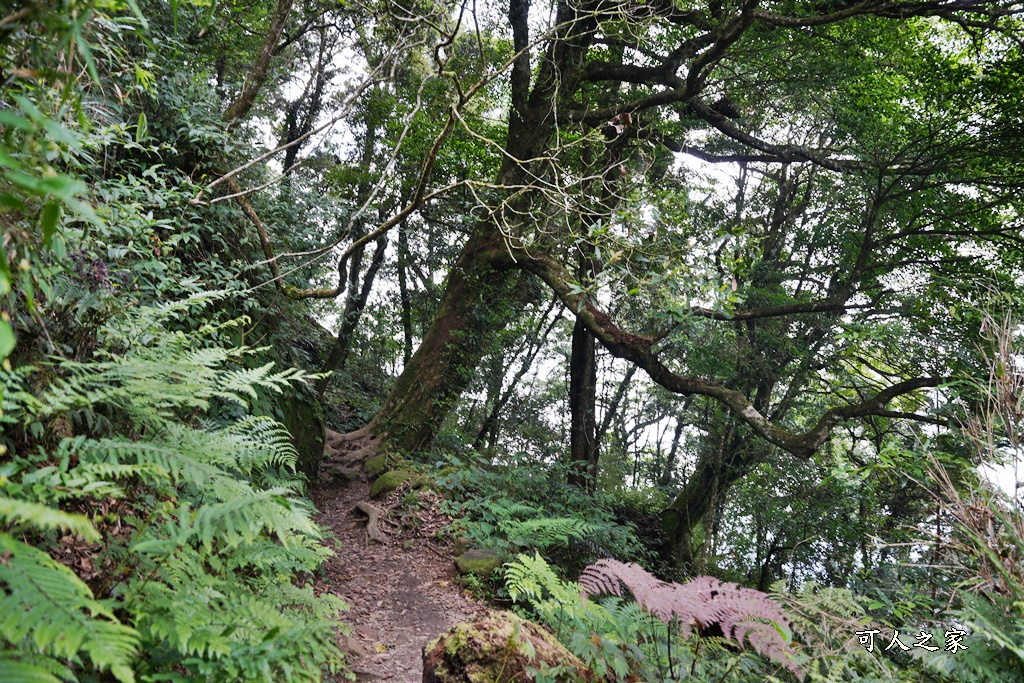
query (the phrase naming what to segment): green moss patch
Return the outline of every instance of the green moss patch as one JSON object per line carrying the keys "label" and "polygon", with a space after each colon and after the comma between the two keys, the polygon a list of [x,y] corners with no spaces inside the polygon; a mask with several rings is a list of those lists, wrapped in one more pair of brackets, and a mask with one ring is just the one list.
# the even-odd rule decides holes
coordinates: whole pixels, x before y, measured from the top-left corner
{"label": "green moss patch", "polygon": [[377,498],[387,494],[395,490],[412,476],[411,472],[403,470],[394,470],[383,474],[377,478],[373,485],[371,492],[371,498]]}

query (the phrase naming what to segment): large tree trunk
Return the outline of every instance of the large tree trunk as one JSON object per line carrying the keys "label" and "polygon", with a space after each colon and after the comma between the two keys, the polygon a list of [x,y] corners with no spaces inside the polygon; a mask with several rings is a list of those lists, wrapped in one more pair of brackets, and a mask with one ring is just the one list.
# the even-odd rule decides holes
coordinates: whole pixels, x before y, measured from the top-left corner
{"label": "large tree trunk", "polygon": [[449,274],[440,309],[420,345],[401,374],[382,407],[367,427],[352,436],[371,436],[377,449],[420,450],[430,445],[435,432],[470,381],[472,373],[498,333],[516,315],[513,292],[518,279],[502,229],[515,233],[521,221],[532,219],[531,193],[521,191],[543,173],[544,161],[539,159],[548,147],[554,128],[556,105],[567,102],[580,83],[586,53],[597,24],[593,11],[567,4],[559,5],[556,21],[561,36],[550,43],[531,90],[529,50],[529,31],[528,18],[529,0],[510,0],[509,15],[515,48],[522,49],[512,68],[511,107],[504,156],[496,185],[510,189],[514,205],[506,205],[478,223]]}
{"label": "large tree trunk", "polygon": [[[665,536],[665,553],[672,562],[686,574],[695,572],[699,550],[694,544],[693,531],[697,525],[708,520],[713,508],[726,494],[731,485],[743,478],[761,459],[756,456],[766,454],[766,448],[756,448],[761,444],[751,444],[749,439],[738,435],[734,426],[728,422],[723,425],[724,429],[709,447],[715,452],[699,459],[694,470],[683,489],[670,506],[662,512],[662,525]],[[705,534],[710,537],[710,528]]]}
{"label": "large tree trunk", "polygon": [[395,384],[383,406],[368,427],[369,434],[388,450],[419,451],[429,445],[437,428],[472,378],[472,373],[495,336],[517,314],[508,303],[513,293],[517,273],[506,268],[504,247],[499,230],[487,231],[488,226],[481,223],[470,238],[449,274],[441,306],[431,326]]}

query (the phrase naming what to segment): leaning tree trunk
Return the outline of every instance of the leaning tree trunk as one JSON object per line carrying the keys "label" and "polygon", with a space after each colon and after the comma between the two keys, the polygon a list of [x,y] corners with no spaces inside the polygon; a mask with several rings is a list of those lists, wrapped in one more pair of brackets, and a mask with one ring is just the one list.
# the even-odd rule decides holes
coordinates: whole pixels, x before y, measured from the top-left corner
{"label": "leaning tree trunk", "polygon": [[693,536],[694,527],[707,521],[715,505],[721,502],[733,484],[743,479],[770,455],[771,448],[768,444],[751,438],[749,434],[740,434],[731,420],[722,425],[726,429],[711,447],[715,449],[714,457],[701,457],[683,489],[670,505],[662,513],[662,526],[665,540],[664,553],[668,559],[685,572],[693,570],[696,557]]}
{"label": "leaning tree trunk", "polygon": [[489,226],[482,224],[477,227],[449,274],[440,308],[431,326],[395,384],[381,409],[368,426],[369,435],[384,449],[410,451],[421,450],[429,445],[438,427],[472,378],[472,374],[491,342],[516,314],[509,302],[514,290],[517,272],[507,268],[505,250],[498,230],[488,231]]}
{"label": "leaning tree trunk", "polygon": [[514,48],[519,51],[512,68],[509,120],[503,160],[496,185],[507,188],[517,206],[507,206],[477,224],[449,274],[439,312],[381,408],[367,427],[351,436],[371,436],[374,449],[421,450],[430,444],[436,431],[472,377],[473,372],[498,333],[517,315],[513,305],[517,274],[502,232],[503,228],[515,234],[518,224],[533,216],[530,193],[521,189],[532,184],[546,162],[539,160],[548,147],[554,130],[556,105],[567,104],[580,83],[586,53],[598,25],[593,10],[567,3],[559,5],[556,20],[560,33],[546,51],[532,88],[529,49],[528,0],[511,0],[508,17],[512,27]]}

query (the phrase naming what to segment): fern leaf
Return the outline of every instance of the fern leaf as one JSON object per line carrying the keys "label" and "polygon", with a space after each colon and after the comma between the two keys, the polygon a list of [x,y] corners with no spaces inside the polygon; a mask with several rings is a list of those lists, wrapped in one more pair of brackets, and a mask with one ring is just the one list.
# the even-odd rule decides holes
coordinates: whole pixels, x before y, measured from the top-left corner
{"label": "fern leaf", "polygon": [[499,527],[512,543],[519,546],[526,546],[531,545],[541,549],[567,544],[573,540],[584,538],[593,531],[593,525],[574,517],[552,518],[543,517],[524,521],[507,520],[500,522]]}
{"label": "fern leaf", "polygon": [[86,517],[76,514],[69,514],[39,503],[16,500],[0,494],[0,520],[7,524],[23,524],[40,529],[59,529],[78,534],[90,542],[96,542],[100,540],[100,535],[93,525]]}
{"label": "fern leaf", "polygon": [[3,673],[3,680],[7,683],[61,683],[61,679],[42,666],[32,664],[9,657],[6,653],[0,653],[0,669]]}
{"label": "fern leaf", "polygon": [[94,599],[90,590],[72,571],[56,562],[45,553],[20,542],[5,534],[0,534],[0,548],[6,559],[0,563],[0,581],[6,589],[0,598],[0,633],[6,641],[20,647],[30,644],[36,652],[63,659],[76,659],[79,653],[85,653],[97,669],[107,670],[122,683],[134,683],[134,675],[130,665],[138,646],[138,635],[133,629],[119,624],[108,608]]}
{"label": "fern leaf", "polygon": [[723,636],[743,646],[746,641],[753,649],[800,676],[801,672],[795,662],[795,654],[789,646],[790,634],[789,619],[778,604],[766,594],[707,576],[698,577],[684,585],[662,582],[635,564],[605,558],[586,568],[579,579],[584,597],[601,594],[623,596],[623,587],[629,590],[638,604],[667,624],[677,619],[685,636],[695,624],[703,635],[720,630]]}

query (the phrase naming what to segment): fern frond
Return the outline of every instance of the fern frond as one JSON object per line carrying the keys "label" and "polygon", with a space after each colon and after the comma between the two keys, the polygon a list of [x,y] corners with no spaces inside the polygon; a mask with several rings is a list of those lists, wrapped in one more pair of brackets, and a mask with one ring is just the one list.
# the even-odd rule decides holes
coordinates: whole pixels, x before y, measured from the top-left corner
{"label": "fern frond", "polygon": [[[52,673],[52,667],[45,667],[42,662],[25,661],[25,658],[16,659],[4,652],[0,652],[0,669],[3,673],[3,680],[8,683],[61,683],[61,679]],[[57,664],[52,659],[51,664]],[[40,658],[27,658],[36,660]],[[64,673],[68,673],[65,668]]]}
{"label": "fern frond", "polygon": [[316,535],[316,527],[306,514],[296,514],[286,495],[291,492],[276,489],[255,493],[248,497],[217,504],[204,505],[195,512],[191,527],[183,527],[183,534],[177,539],[180,544],[195,538],[209,548],[215,538],[234,548],[244,543],[251,543],[264,532],[274,533],[286,548],[296,534]]}
{"label": "fern frond", "polygon": [[511,543],[520,547],[531,546],[544,549],[559,545],[567,545],[570,541],[584,538],[593,531],[594,525],[574,517],[548,518],[541,517],[524,521],[505,520],[500,523],[499,527]]}
{"label": "fern frond", "polygon": [[131,666],[139,641],[136,631],[119,623],[107,607],[94,599],[90,590],[72,571],[56,562],[45,553],[20,542],[5,534],[0,534],[0,549],[7,559],[0,563],[0,581],[5,588],[0,599],[0,633],[6,641],[16,646],[30,645],[37,652],[58,658],[74,660],[83,652],[99,670],[107,670],[122,683],[133,683],[135,679]]}
{"label": "fern frond", "polygon": [[262,416],[250,416],[218,431],[218,435],[230,444],[235,455],[235,463],[239,470],[247,474],[255,470],[259,470],[269,467],[287,466],[293,469],[298,456],[287,431],[278,421]]}
{"label": "fern frond", "polygon": [[16,500],[0,493],[0,521],[6,524],[15,524],[24,525],[38,529],[58,529],[78,534],[90,542],[96,542],[100,540],[100,535],[91,522],[83,515],[66,513],[39,503]]}
{"label": "fern frond", "polygon": [[741,646],[747,641],[754,650],[775,661],[799,676],[800,671],[795,662],[795,654],[789,646],[790,634],[789,620],[778,604],[766,594],[707,576],[699,577],[684,585],[660,581],[636,564],[604,559],[586,568],[579,579],[584,597],[601,594],[609,594],[623,597],[623,587],[627,588],[637,603],[666,623],[678,620],[683,634],[688,633],[695,624],[703,634],[720,628],[721,633]]}
{"label": "fern frond", "polygon": [[175,482],[185,480],[197,483],[203,483],[218,480],[226,486],[237,485],[219,468],[212,464],[201,462],[173,447],[151,442],[135,441],[123,438],[89,439],[82,438],[77,444],[76,453],[90,461],[118,466],[126,464],[142,464],[159,467]]}
{"label": "fern frond", "polygon": [[533,556],[518,554],[517,561],[509,563],[505,570],[506,588],[511,598],[517,602],[521,598],[525,598],[532,603],[542,600],[546,594],[559,593],[563,587],[563,583],[552,570],[550,566],[537,554]]}

